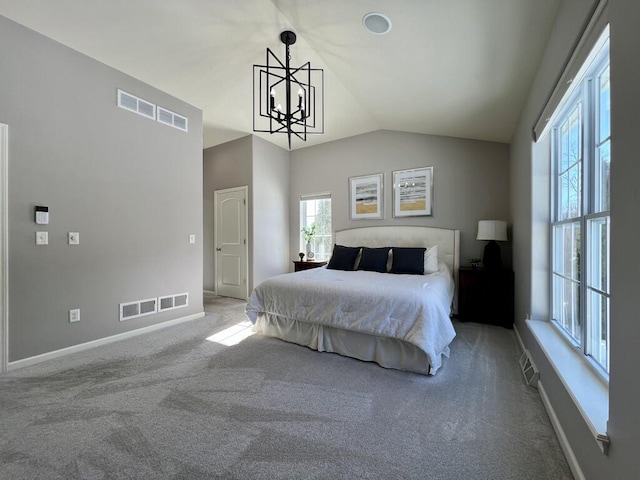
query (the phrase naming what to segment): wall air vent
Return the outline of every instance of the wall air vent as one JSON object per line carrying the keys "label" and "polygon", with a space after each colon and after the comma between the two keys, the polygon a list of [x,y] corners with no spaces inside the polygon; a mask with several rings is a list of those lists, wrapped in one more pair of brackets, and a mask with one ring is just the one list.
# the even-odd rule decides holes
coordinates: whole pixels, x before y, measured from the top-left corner
{"label": "wall air vent", "polygon": [[122,108],[154,120],[156,117],[156,106],[153,104],[128,93],[118,89],[118,106]]}
{"label": "wall air vent", "polygon": [[183,293],[161,297],[158,298],[159,312],[188,306],[188,293]]}
{"label": "wall air vent", "polygon": [[188,119],[184,117],[162,107],[158,107],[157,120],[159,122],[165,124],[186,132],[188,131]]}
{"label": "wall air vent", "polygon": [[157,307],[158,301],[157,297],[156,298],[148,299],[120,304],[120,313],[119,320],[123,321],[132,319],[155,313],[158,311]]}

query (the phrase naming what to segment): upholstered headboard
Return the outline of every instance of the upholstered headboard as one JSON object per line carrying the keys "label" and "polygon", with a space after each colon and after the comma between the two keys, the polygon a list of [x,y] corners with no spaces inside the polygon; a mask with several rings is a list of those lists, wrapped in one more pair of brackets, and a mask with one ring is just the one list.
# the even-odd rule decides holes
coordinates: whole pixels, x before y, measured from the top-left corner
{"label": "upholstered headboard", "polygon": [[335,244],[356,247],[360,246],[375,247],[430,247],[438,244],[438,259],[447,264],[453,274],[455,285],[453,308],[454,313],[457,313],[457,302],[460,232],[456,230],[431,227],[409,226],[381,226],[377,227],[367,227],[344,230],[335,232]]}

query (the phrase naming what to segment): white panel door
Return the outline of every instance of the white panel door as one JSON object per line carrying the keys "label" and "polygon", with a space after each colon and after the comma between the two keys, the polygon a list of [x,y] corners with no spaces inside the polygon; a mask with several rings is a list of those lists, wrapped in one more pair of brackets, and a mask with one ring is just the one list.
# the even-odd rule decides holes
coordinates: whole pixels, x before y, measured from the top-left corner
{"label": "white panel door", "polygon": [[214,223],[215,227],[216,273],[216,293],[221,296],[243,299],[248,298],[247,285],[248,270],[247,221],[247,207],[246,203],[247,186],[229,189],[214,191],[215,211]]}

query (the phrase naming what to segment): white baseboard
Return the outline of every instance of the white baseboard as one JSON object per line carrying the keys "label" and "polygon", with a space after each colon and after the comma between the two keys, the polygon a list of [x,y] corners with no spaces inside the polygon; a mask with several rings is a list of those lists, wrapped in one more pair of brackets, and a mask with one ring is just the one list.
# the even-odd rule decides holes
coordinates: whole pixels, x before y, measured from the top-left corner
{"label": "white baseboard", "polygon": [[7,370],[10,371],[29,366],[53,359],[100,346],[119,341],[185,322],[204,317],[206,313],[200,312],[168,321],[126,332],[61,349],[8,363]]}
{"label": "white baseboard", "polygon": [[515,335],[519,346],[522,353],[523,352],[526,350],[526,349],[521,336],[517,327],[518,326],[514,324],[513,329]]}
{"label": "white baseboard", "polygon": [[551,403],[548,397],[541,381],[539,379],[538,384],[538,390],[544,406],[547,412],[569,466],[575,480],[587,480],[583,473],[573,451]]}
{"label": "white baseboard", "polygon": [[[559,442],[575,480],[585,480],[585,477],[576,458],[574,453],[563,429],[561,425],[544,387],[542,381],[538,379],[536,387],[549,417]],[[517,327],[514,325],[514,332],[522,352],[526,351],[524,343]]]}

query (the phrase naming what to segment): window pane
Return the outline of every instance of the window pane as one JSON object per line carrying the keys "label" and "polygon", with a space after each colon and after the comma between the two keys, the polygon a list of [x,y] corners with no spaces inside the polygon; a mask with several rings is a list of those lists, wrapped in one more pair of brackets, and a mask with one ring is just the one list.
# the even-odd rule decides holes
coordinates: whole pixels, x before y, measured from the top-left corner
{"label": "window pane", "polygon": [[587,286],[609,294],[609,217],[591,219],[587,223],[587,228],[588,236],[587,240],[588,250],[588,281]]}
{"label": "window pane", "polygon": [[578,345],[581,343],[581,336],[580,307],[580,292],[579,283],[568,280],[557,275],[553,275],[553,317]]}
{"label": "window pane", "polygon": [[582,182],[581,178],[582,172],[581,164],[577,163],[560,175],[558,182],[558,221],[580,217],[581,214],[582,196]]}
{"label": "window pane", "polygon": [[610,140],[608,140],[597,149],[597,154],[595,160],[595,179],[594,202],[594,206],[595,212],[601,212],[610,210],[610,179],[611,153]]}
{"label": "window pane", "polygon": [[559,168],[558,173],[561,174],[567,170],[572,165],[582,160],[582,136],[581,103],[578,102],[568,114],[563,121],[559,131]]}
{"label": "window pane", "polygon": [[581,143],[582,137],[581,104],[577,103],[568,113],[558,128],[556,170],[556,196],[557,200],[556,209],[556,219],[560,221],[577,217],[581,215],[582,195],[582,147]]}
{"label": "window pane", "polygon": [[581,246],[580,231],[580,223],[572,223],[554,226],[553,265],[553,272],[578,282],[580,281],[580,250]]}
{"label": "window pane", "polygon": [[609,67],[608,64],[599,78],[598,85],[599,89],[598,108],[599,113],[598,126],[599,133],[598,138],[600,143],[609,138],[610,134],[610,88]]}
{"label": "window pane", "polygon": [[569,117],[569,165],[573,164],[582,160],[582,145],[581,136],[582,132],[581,111],[581,105],[578,103],[571,113]]}
{"label": "window pane", "polygon": [[589,328],[588,354],[591,355],[608,373],[609,367],[609,299],[605,296],[589,289],[587,295],[587,314],[590,327]]}
{"label": "window pane", "polygon": [[[315,260],[323,260],[330,256],[332,247],[331,242],[332,235],[331,218],[331,198],[320,198],[322,199],[301,200],[300,204],[301,218],[301,229],[305,227],[310,228],[315,224],[316,233],[311,242],[311,248],[314,253]],[[306,242],[301,230],[300,238],[300,244],[301,252],[306,252]]]}

